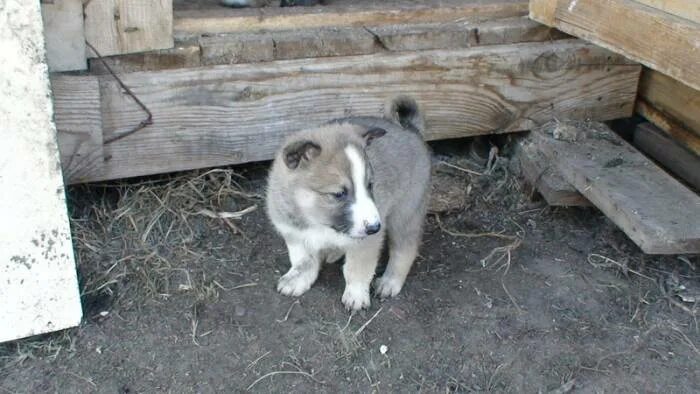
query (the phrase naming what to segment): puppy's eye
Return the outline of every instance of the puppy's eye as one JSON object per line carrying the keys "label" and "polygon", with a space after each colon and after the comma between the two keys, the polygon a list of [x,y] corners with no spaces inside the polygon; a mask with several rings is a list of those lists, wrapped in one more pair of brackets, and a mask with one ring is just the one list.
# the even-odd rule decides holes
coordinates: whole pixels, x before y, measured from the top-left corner
{"label": "puppy's eye", "polygon": [[347,190],[348,189],[344,188],[340,191],[332,194],[335,199],[341,201],[346,199],[347,197]]}

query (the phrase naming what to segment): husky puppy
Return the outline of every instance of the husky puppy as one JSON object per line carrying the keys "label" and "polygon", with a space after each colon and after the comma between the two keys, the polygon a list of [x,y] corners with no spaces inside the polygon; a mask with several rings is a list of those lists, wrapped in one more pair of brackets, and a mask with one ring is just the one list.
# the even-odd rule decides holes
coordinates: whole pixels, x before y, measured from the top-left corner
{"label": "husky puppy", "polygon": [[389,259],[386,271],[375,283],[376,294],[383,298],[398,295],[417,255],[427,206],[430,180],[430,153],[421,135],[422,121],[416,102],[405,97],[396,99],[390,104],[388,113],[393,120],[370,117],[356,117],[336,120],[321,126],[298,132],[288,138],[276,155],[269,175],[267,194],[267,212],[274,226],[286,241],[292,268],[279,280],[277,288],[284,295],[299,296],[308,290],[316,280],[322,263],[346,255],[343,272],[346,284],[342,300],[347,309],[356,310],[370,306],[370,288],[385,237],[388,241]]}

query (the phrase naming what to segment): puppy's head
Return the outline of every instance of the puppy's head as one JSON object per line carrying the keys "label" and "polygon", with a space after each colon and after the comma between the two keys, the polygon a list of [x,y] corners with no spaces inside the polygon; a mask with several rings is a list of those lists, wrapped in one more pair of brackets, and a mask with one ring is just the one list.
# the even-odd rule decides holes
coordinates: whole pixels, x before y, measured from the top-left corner
{"label": "puppy's head", "polygon": [[335,124],[318,129],[300,133],[287,142],[281,153],[281,159],[284,163],[288,177],[290,193],[298,210],[297,214],[309,225],[329,227],[337,232],[352,238],[362,238],[379,232],[382,226],[380,215],[373,197],[373,172],[364,149],[374,140],[384,135],[387,131],[377,128],[368,129],[348,124]]}

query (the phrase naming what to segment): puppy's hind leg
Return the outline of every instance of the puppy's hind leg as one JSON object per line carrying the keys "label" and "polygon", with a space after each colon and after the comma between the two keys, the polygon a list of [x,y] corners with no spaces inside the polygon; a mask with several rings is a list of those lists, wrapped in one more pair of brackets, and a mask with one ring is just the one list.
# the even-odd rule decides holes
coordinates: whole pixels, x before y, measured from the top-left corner
{"label": "puppy's hind leg", "polygon": [[317,251],[310,250],[301,242],[294,240],[286,240],[291,266],[288,272],[279,279],[277,289],[281,294],[291,296],[299,296],[308,291],[318,277],[320,266],[320,260]]}
{"label": "puppy's hind leg", "polygon": [[346,286],[342,297],[342,301],[348,310],[357,310],[369,307],[370,303],[370,297],[369,293],[371,281],[373,279],[380,255],[384,236],[383,231],[349,247],[346,253],[346,259],[343,269]]}
{"label": "puppy's hind leg", "polygon": [[421,242],[423,218],[421,215],[409,221],[409,225],[403,225],[400,227],[393,227],[394,231],[389,230],[389,259],[387,267],[383,275],[375,281],[375,286],[376,294],[381,298],[386,298],[396,296],[402,288],[408,274],[418,254],[418,250]]}

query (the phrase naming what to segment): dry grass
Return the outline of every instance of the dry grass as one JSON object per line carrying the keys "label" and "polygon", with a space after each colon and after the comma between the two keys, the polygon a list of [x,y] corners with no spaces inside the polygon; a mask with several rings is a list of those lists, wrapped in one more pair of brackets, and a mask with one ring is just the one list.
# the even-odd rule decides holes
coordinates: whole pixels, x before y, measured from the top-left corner
{"label": "dry grass", "polygon": [[110,296],[128,303],[147,297],[167,297],[176,292],[191,292],[199,299],[216,298],[221,285],[198,268],[202,259],[213,257],[203,248],[208,234],[227,231],[236,236],[246,236],[235,223],[244,215],[258,208],[260,195],[244,191],[239,182],[243,179],[231,169],[217,169],[205,172],[191,172],[184,175],[156,181],[95,186],[87,186],[116,196],[116,201],[111,203],[105,198],[90,199],[81,209],[73,214],[72,223],[78,266],[81,278],[81,292],[84,297]]}
{"label": "dry grass", "polygon": [[[210,270],[203,266],[204,261],[226,267],[226,261],[212,252],[211,233],[239,238],[246,236],[235,222],[259,207],[261,195],[245,191],[241,183],[245,179],[230,169],[217,169],[208,171],[191,171],[178,176],[162,177],[148,181],[79,186],[69,190],[72,231],[81,286],[81,294],[87,319],[99,319],[101,312],[110,310],[110,303],[118,303],[124,308],[140,304],[149,299],[164,299],[175,293],[190,296],[194,309],[198,303],[218,299],[219,292],[255,285],[250,283],[236,286],[224,286]],[[26,360],[39,357],[51,360],[63,352],[72,351],[72,329],[60,332],[0,345],[0,370],[21,364]],[[202,336],[197,330],[197,320],[193,317],[193,341]]]}
{"label": "dry grass", "polygon": [[63,331],[17,341],[0,345],[0,373],[7,369],[18,366],[28,360],[32,359],[41,358],[50,361],[54,360],[61,354],[67,352],[72,352],[74,348],[73,338],[70,331]]}

